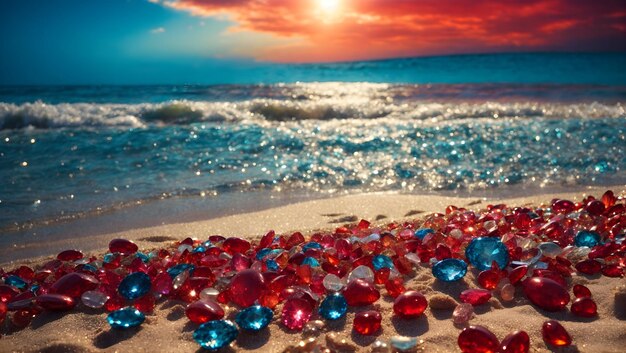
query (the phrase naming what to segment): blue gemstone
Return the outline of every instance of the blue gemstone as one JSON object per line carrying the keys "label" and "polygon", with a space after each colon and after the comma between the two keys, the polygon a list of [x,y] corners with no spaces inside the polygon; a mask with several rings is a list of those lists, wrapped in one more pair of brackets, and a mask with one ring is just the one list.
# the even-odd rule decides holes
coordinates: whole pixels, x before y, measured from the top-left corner
{"label": "blue gemstone", "polygon": [[467,271],[467,264],[463,260],[451,258],[449,258],[438,262],[433,266],[432,271],[433,275],[438,279],[445,282],[451,282],[456,281],[464,277]]}
{"label": "blue gemstone", "polygon": [[192,264],[182,263],[184,264],[180,264],[170,267],[172,268],[167,269],[167,273],[169,274],[171,278],[174,278],[183,272],[188,269],[192,270],[195,268]]}
{"label": "blue gemstone", "polygon": [[580,230],[576,235],[574,239],[574,244],[579,247],[594,247],[600,243],[600,235],[596,232],[584,230]]}
{"label": "blue gemstone", "polygon": [[302,247],[302,252],[305,252],[310,249],[319,249],[319,250],[323,249],[322,245],[316,242],[309,242]]}
{"label": "blue gemstone", "polygon": [[318,261],[315,258],[311,257],[307,257],[302,261],[301,265],[308,265],[311,267],[318,267],[320,266]]}
{"label": "blue gemstone", "polygon": [[202,246],[199,246],[195,248],[192,251],[192,253],[202,253],[206,251],[206,248]]}
{"label": "blue gemstone", "polygon": [[127,299],[131,300],[139,298],[146,294],[150,291],[151,287],[151,282],[150,277],[146,274],[142,272],[135,272],[125,277],[121,282],[118,287],[118,291],[121,296]]}
{"label": "blue gemstone", "polygon": [[337,292],[328,295],[321,303],[319,309],[319,315],[328,320],[335,320],[339,319],[345,315],[347,311],[348,306],[345,297],[341,293]]}
{"label": "blue gemstone", "polygon": [[494,260],[500,269],[504,269],[509,262],[509,255],[508,250],[504,244],[497,238],[493,237],[477,237],[479,238],[474,238],[466,249],[465,254],[467,259],[473,266],[482,271],[490,269]]}
{"label": "blue gemstone", "polygon": [[9,276],[5,278],[5,284],[12,286],[19,289],[23,289],[26,288],[27,284],[23,279],[18,276],[13,275],[9,275]]}
{"label": "blue gemstone", "polygon": [[228,345],[238,337],[238,331],[234,323],[228,320],[213,320],[200,325],[194,332],[193,336],[194,340],[200,344],[203,348],[211,350],[217,350]]}
{"label": "blue gemstone", "polygon": [[126,307],[121,309],[113,311],[107,316],[107,320],[111,327],[115,329],[123,329],[137,326],[144,322],[145,318],[144,314],[140,312],[140,311],[133,307]]}
{"label": "blue gemstone", "polygon": [[89,264],[88,264],[84,264],[82,268],[80,269],[92,272],[95,272],[99,270],[93,265]]}
{"label": "blue gemstone", "polygon": [[143,263],[147,263],[149,260],[148,254],[147,256],[146,254],[139,252],[138,252],[135,254],[137,258],[140,258]]}
{"label": "blue gemstone", "polygon": [[258,331],[263,329],[268,326],[271,321],[273,317],[273,311],[269,308],[258,305],[255,305],[242,310],[237,314],[235,320],[240,328],[249,331]]}
{"label": "blue gemstone", "polygon": [[384,255],[377,255],[372,259],[372,263],[375,269],[375,270],[379,270],[383,268],[388,268],[390,269],[394,267],[393,261],[388,256]]}
{"label": "blue gemstone", "polygon": [[108,263],[109,263],[116,259],[117,256],[114,254],[110,253],[106,253],[103,257],[103,262]]}
{"label": "blue gemstone", "polygon": [[268,270],[273,271],[279,271],[280,269],[280,265],[279,267],[278,263],[274,260],[271,259],[266,261],[266,265],[268,269]]}
{"label": "blue gemstone", "polygon": [[423,240],[425,236],[431,233],[434,233],[434,230],[430,228],[423,228],[415,231],[414,235],[420,239],[421,240]]}
{"label": "blue gemstone", "polygon": [[256,259],[260,261],[262,261],[265,257],[267,255],[273,250],[269,248],[262,248],[264,249],[259,250],[256,255]]}

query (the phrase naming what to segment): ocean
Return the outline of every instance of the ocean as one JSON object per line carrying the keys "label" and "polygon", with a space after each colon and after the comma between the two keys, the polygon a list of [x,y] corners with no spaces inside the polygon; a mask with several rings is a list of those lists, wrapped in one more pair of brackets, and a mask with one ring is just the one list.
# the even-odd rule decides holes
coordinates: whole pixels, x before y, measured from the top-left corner
{"label": "ocean", "polygon": [[505,54],[402,59],[349,63],[295,65],[261,64],[230,80],[208,84],[128,86],[1,86],[0,94],[0,233],[33,232],[58,224],[106,216],[119,221],[100,223],[99,232],[205,218],[309,199],[364,192],[437,193],[456,195],[500,195],[532,189],[548,191],[576,186],[626,184],[626,54]]}

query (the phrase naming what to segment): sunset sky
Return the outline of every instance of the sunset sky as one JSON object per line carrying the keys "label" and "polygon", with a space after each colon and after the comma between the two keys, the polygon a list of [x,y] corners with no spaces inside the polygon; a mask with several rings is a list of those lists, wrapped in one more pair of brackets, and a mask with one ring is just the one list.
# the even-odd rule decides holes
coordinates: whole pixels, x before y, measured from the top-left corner
{"label": "sunset sky", "polygon": [[296,0],[20,0],[0,2],[0,75],[33,75],[71,69],[80,72],[100,72],[94,77],[124,70],[140,69],[146,65],[166,65],[173,71],[186,69],[189,65],[219,67],[223,65],[244,65],[256,62],[325,62],[471,53],[559,51],[626,51],[626,1],[619,0]]}

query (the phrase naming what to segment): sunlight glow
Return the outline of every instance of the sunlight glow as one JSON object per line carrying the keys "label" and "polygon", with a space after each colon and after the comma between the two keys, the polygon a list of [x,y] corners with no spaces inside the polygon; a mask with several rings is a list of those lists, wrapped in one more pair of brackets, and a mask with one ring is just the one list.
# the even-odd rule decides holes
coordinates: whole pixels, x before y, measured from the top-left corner
{"label": "sunlight glow", "polygon": [[337,11],[339,7],[341,0],[317,0],[318,5],[320,9],[324,12],[329,13],[333,13]]}

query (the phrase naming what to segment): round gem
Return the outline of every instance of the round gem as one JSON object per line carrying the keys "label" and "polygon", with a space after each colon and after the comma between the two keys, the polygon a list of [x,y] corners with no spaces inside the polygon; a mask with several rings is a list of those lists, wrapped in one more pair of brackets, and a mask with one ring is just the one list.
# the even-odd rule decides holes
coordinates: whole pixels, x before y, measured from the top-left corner
{"label": "round gem", "polygon": [[348,307],[347,302],[344,296],[340,293],[332,293],[325,298],[321,303],[319,309],[319,315],[328,320],[335,320],[339,319],[345,315]]}
{"label": "round gem", "polygon": [[508,250],[504,244],[497,238],[493,237],[479,237],[472,240],[466,249],[465,254],[467,259],[473,266],[482,271],[490,269],[494,260],[496,262],[500,269],[504,269],[509,263],[509,255]]}
{"label": "round gem", "polygon": [[289,329],[298,331],[302,330],[305,325],[309,320],[312,313],[313,307],[307,300],[298,298],[291,298],[286,301],[283,307],[281,315],[281,322]]}
{"label": "round gem", "polygon": [[432,271],[433,275],[438,279],[445,282],[451,282],[456,281],[464,277],[467,271],[467,264],[463,260],[451,258],[449,258],[438,262],[433,266]]}
{"label": "round gem", "polygon": [[600,236],[597,232],[584,230],[580,230],[576,235],[574,239],[574,244],[579,247],[587,247],[592,248],[600,243]]}
{"label": "round gem", "polygon": [[544,277],[533,277],[523,281],[523,289],[526,296],[532,303],[547,311],[558,311],[563,310],[570,301],[570,297],[568,292],[562,285],[551,279]]}
{"label": "round gem", "polygon": [[463,291],[460,296],[460,300],[465,303],[468,303],[474,306],[480,305],[488,302],[492,295],[490,291],[482,289],[469,289]]}
{"label": "round gem", "polygon": [[595,302],[591,298],[587,297],[583,297],[581,298],[576,298],[573,302],[571,306],[571,312],[576,315],[580,317],[595,317],[597,314],[597,306]]}
{"label": "round gem", "polygon": [[151,282],[150,277],[146,274],[142,272],[135,272],[125,277],[120,283],[118,287],[118,291],[120,295],[124,298],[131,300],[139,298],[143,296],[149,292],[151,288]]}
{"label": "round gem", "polygon": [[426,298],[420,293],[416,291],[411,290],[405,292],[401,294],[396,298],[394,302],[393,309],[395,314],[402,318],[408,319],[418,317],[424,312],[428,305]]}
{"label": "round gem", "polygon": [[458,338],[458,344],[462,352],[467,353],[495,353],[499,347],[499,342],[496,336],[486,328],[481,326],[470,326],[464,329],[463,329]]}
{"label": "round gem", "polygon": [[353,323],[353,329],[358,333],[362,335],[372,335],[376,333],[381,327],[382,316],[378,311],[371,310],[367,311],[364,311],[356,314]]}
{"label": "round gem", "polygon": [[339,291],[343,289],[345,285],[344,283],[337,275],[333,274],[328,274],[324,277],[323,282],[323,286],[329,291]]}
{"label": "round gem", "polygon": [[542,327],[542,335],[545,342],[553,346],[562,347],[571,345],[572,341],[571,337],[564,327],[556,320],[550,320],[545,322]]}
{"label": "round gem", "polygon": [[499,353],[528,353],[530,346],[530,339],[528,334],[524,331],[515,331],[506,336],[502,341],[500,345]]}
{"label": "round gem", "polygon": [[227,239],[223,242],[223,250],[232,255],[237,253],[242,254],[249,250],[251,247],[250,241],[236,237],[232,237]]}
{"label": "round gem", "polygon": [[242,307],[248,307],[254,304],[260,297],[265,286],[265,282],[263,276],[259,271],[251,269],[247,269],[236,274],[233,278],[230,285],[230,290],[231,300],[236,304]]}
{"label": "round gem", "polygon": [[365,282],[374,283],[375,275],[371,268],[367,266],[362,265],[355,268],[355,269],[351,271],[348,277],[348,283],[349,283],[357,279],[361,279],[367,281]]}
{"label": "round gem", "polygon": [[592,296],[591,292],[586,286],[578,284],[577,284],[573,286],[573,292],[575,297],[577,298],[590,297]]}
{"label": "round gem", "polygon": [[204,348],[210,350],[217,350],[228,345],[236,339],[238,335],[238,331],[234,323],[228,320],[213,320],[205,323],[199,326],[193,333],[193,339],[197,342]]}
{"label": "round gem", "polygon": [[112,239],[109,244],[109,249],[111,253],[119,253],[123,255],[128,255],[133,254],[138,251],[138,246],[130,240],[124,239]]}
{"label": "round gem", "polygon": [[250,331],[258,331],[263,329],[268,326],[271,321],[273,317],[273,311],[269,308],[258,305],[255,305],[242,310],[237,314],[235,321],[239,326],[239,327],[245,330]]}
{"label": "round gem", "polygon": [[469,321],[472,317],[474,313],[474,310],[472,305],[468,303],[462,303],[458,305],[457,306],[453,312],[453,322],[456,324],[463,324]]}
{"label": "round gem", "polygon": [[512,284],[506,283],[508,284],[503,285],[501,289],[500,290],[500,296],[502,300],[507,302],[513,300],[513,299],[515,295],[515,288]]}
{"label": "round gem", "polygon": [[348,284],[344,292],[344,295],[349,306],[364,306],[372,304],[380,298],[380,294],[373,284],[365,281],[361,279],[356,279]]}
{"label": "round gem", "polygon": [[133,307],[126,307],[121,309],[113,311],[107,316],[107,320],[111,327],[115,329],[124,329],[137,326],[141,324],[145,320],[145,316],[140,311]]}

